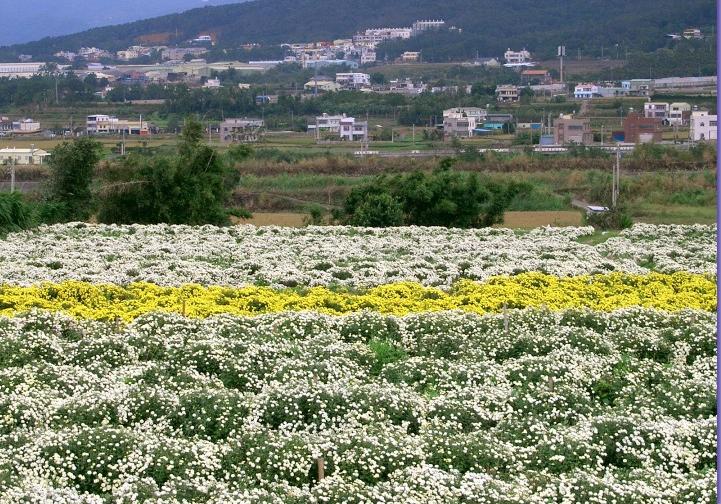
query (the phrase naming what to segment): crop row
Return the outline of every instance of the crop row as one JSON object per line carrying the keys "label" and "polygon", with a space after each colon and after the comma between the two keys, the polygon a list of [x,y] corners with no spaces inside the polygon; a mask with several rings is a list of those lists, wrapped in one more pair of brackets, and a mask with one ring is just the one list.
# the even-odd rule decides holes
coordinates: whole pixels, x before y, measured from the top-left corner
{"label": "crop row", "polygon": [[99,226],[78,223],[42,227],[11,235],[0,243],[0,277],[6,283],[22,285],[73,280],[123,285],[135,282],[148,282],[169,287],[191,283],[228,286],[267,285],[276,288],[339,285],[358,288],[408,281],[446,289],[463,277],[482,281],[495,276],[532,272],[543,272],[559,276],[573,276],[614,271],[639,274],[655,271],[666,273],[681,271],[703,274],[715,273],[716,226],[660,226],[638,225],[597,245],[584,243],[594,228],[544,228],[521,234],[507,229],[477,229],[471,230],[415,227],[380,229],[344,227],[262,228],[239,226],[224,228],[159,225],[153,226]]}
{"label": "crop row", "polygon": [[204,287],[197,285],[178,287],[162,287],[145,283],[126,286],[96,285],[80,282],[69,282],[28,287],[0,286],[0,315],[12,315],[35,308],[64,312],[78,317],[102,320],[131,320],[143,314],[156,311],[171,312],[202,318],[219,314],[248,315],[292,311],[314,311],[330,314],[342,314],[365,310],[397,315],[438,311],[459,310],[476,313],[498,312],[506,308],[545,307],[554,310],[570,308],[587,308],[604,311],[634,306],[650,307],[672,311],[690,308],[710,311],[716,307],[715,284],[711,277],[678,272],[673,274],[630,275],[617,273],[604,275],[559,278],[539,273],[526,273],[511,277],[497,277],[481,283],[466,280],[456,283],[449,292],[412,283],[389,284],[356,293],[319,287],[302,290],[294,289],[275,290],[267,287]]}
{"label": "crop row", "polygon": [[[583,310],[514,310],[490,316],[448,311],[396,317],[366,311],[341,317],[310,313],[289,313],[247,317],[219,316],[195,320],[172,314],[146,314],[127,324],[72,319],[62,315],[36,311],[0,321],[0,500],[4,502],[69,502],[396,503],[588,503],[714,502],[715,477],[715,315],[704,311],[685,310],[674,313],[637,308],[606,313]],[[318,482],[320,459],[326,476]]]}

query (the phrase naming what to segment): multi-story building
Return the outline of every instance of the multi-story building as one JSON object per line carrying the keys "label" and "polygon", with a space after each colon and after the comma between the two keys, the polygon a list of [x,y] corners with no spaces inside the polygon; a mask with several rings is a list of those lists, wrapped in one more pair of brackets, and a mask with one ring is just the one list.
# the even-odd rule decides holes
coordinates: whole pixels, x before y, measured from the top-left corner
{"label": "multi-story building", "polygon": [[315,118],[315,125],[308,125],[308,131],[319,135],[324,132],[336,135],[342,140],[359,141],[368,141],[368,123],[359,121],[354,118],[343,115],[332,115],[324,114]]}
{"label": "multi-story building", "polygon": [[412,24],[412,35],[416,36],[425,31],[430,30],[436,30],[444,28],[446,24],[444,20],[418,20]]}
{"label": "multi-story building", "polygon": [[234,118],[224,120],[219,126],[221,142],[225,143],[248,142],[256,142],[259,138],[259,134],[264,126],[264,120],[255,118]]}
{"label": "multi-story building", "polygon": [[518,102],[520,95],[520,91],[518,86],[514,85],[498,85],[496,88],[496,97],[499,102]]}
{"label": "multi-story building", "polygon": [[416,51],[406,51],[401,54],[401,61],[405,63],[419,62],[421,58],[421,53]]}
{"label": "multi-story building", "polygon": [[717,115],[712,115],[705,111],[692,111],[690,119],[690,139],[693,141],[709,141],[717,139]]}
{"label": "multi-story building", "polygon": [[598,85],[590,83],[581,83],[576,86],[574,92],[574,98],[581,100],[592,99],[592,98],[601,96],[600,90]]}
{"label": "multi-story building", "polygon": [[447,117],[451,117],[456,115],[475,118],[478,123],[486,120],[488,116],[488,113],[486,109],[477,107],[454,107],[456,108],[447,109],[443,111],[443,115],[444,119]]}
{"label": "multi-story building", "polygon": [[19,134],[31,134],[40,132],[41,127],[39,122],[29,118],[28,118],[12,122],[12,132]]}
{"label": "multi-story building", "polygon": [[460,137],[471,137],[475,135],[475,130],[478,126],[479,120],[477,117],[471,116],[459,111],[455,111],[451,110],[444,111],[443,124],[443,128],[445,136]]}
{"label": "multi-story building", "polygon": [[588,145],[593,143],[593,135],[590,124],[589,118],[575,118],[571,115],[565,115],[561,114],[559,118],[555,120],[554,139],[556,145],[564,145],[571,144]]}
{"label": "multi-story building", "polygon": [[626,81],[622,81],[622,93],[630,96],[650,96],[654,89],[654,81],[651,79],[633,79]]}
{"label": "multi-story building", "polygon": [[507,64],[520,64],[529,62],[531,58],[531,53],[524,48],[523,50],[519,51],[514,51],[509,48],[504,54],[504,58]]}
{"label": "multi-story building", "polygon": [[124,133],[130,135],[135,135],[146,136],[150,132],[148,123],[141,118],[137,121],[119,119],[115,116],[100,114],[87,116],[86,121],[86,133],[89,135],[114,134]]}
{"label": "multi-story building", "polygon": [[409,39],[412,35],[412,28],[372,28],[370,29],[366,29],[364,33],[355,35],[352,42],[374,46],[386,40],[397,39]]}
{"label": "multi-story building", "polygon": [[360,64],[363,65],[376,62],[377,57],[376,55],[376,51],[370,48],[362,48],[360,54]]}
{"label": "multi-story building", "polygon": [[688,103],[682,102],[670,103],[667,120],[670,125],[679,126],[688,125],[691,114],[691,105]]}
{"label": "multi-story building", "polygon": [[368,123],[364,121],[358,121],[352,117],[343,117],[340,122],[340,136],[341,140],[354,141],[368,141]]}
{"label": "multi-story building", "polygon": [[670,108],[669,103],[663,102],[645,102],[644,105],[644,118],[652,118],[659,119],[662,121],[668,118]]}
{"label": "multi-story building", "polygon": [[336,83],[347,89],[357,89],[370,87],[370,75],[365,73],[353,72],[348,73],[336,73]]}
{"label": "multi-story building", "polygon": [[632,111],[624,120],[623,125],[625,142],[637,144],[642,143],[653,143],[662,141],[662,125],[663,119],[658,117],[646,117]]}

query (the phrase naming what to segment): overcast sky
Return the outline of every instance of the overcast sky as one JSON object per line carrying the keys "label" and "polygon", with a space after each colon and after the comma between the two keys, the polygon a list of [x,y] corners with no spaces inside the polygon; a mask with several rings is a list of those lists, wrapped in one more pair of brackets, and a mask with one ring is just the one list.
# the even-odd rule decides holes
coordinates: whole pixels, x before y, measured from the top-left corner
{"label": "overcast sky", "polygon": [[230,3],[236,3],[241,0],[124,0],[120,1],[106,0],[0,0],[0,45],[6,45],[37,40],[46,36],[68,34],[94,27],[116,24],[147,18],[207,5],[216,5]]}

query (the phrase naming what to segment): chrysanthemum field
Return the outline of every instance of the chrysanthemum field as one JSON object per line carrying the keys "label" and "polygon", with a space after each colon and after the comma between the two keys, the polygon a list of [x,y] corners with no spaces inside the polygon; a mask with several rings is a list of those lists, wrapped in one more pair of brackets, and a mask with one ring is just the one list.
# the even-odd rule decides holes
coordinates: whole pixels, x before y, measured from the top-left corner
{"label": "chrysanthemum field", "polygon": [[8,235],[0,249],[0,503],[465,503],[715,503],[715,226],[638,226],[593,246],[589,228],[541,229],[522,234],[503,229],[455,230],[428,228],[229,228],[170,226],[100,226],[68,224]]}

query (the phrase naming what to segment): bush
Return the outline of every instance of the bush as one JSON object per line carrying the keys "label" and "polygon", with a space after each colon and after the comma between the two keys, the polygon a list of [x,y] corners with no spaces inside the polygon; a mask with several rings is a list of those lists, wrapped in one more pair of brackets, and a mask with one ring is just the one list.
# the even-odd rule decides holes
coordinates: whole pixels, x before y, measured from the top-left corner
{"label": "bush", "polygon": [[20,193],[0,193],[0,234],[4,235],[9,232],[18,231],[32,226],[34,222],[33,208],[25,202]]}
{"label": "bush", "polygon": [[597,213],[587,213],[585,217],[585,223],[601,230],[620,230],[630,228],[633,224],[633,220],[623,208],[617,207],[605,212]]}

